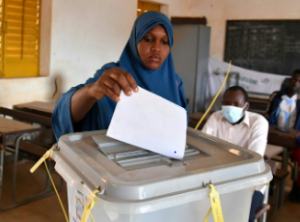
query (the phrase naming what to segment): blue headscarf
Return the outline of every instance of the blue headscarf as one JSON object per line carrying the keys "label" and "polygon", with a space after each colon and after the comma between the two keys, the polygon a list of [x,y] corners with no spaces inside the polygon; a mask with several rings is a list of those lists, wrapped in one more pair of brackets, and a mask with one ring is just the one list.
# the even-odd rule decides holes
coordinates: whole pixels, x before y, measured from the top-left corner
{"label": "blue headscarf", "polygon": [[78,131],[86,131],[107,129],[109,125],[117,103],[106,96],[102,99],[98,100],[80,123],[73,124],[72,122],[70,110],[71,96],[79,89],[98,80],[105,70],[115,67],[125,70],[131,74],[136,81],[137,85],[156,94],[185,108],[187,107],[182,81],[175,72],[172,56],[170,53],[162,65],[158,69],[154,70],[147,69],[142,62],[137,49],[137,45],[147,32],[157,25],[162,25],[166,30],[169,40],[170,48],[173,43],[173,34],[172,25],[169,19],[163,14],[158,12],[150,11],[139,16],[135,22],[129,39],[121,55],[119,62],[106,64],[99,70],[98,70],[93,78],[88,79],[86,83],[72,88],[66,93],[62,95],[56,106],[52,116],[52,125],[57,141],[61,135]]}

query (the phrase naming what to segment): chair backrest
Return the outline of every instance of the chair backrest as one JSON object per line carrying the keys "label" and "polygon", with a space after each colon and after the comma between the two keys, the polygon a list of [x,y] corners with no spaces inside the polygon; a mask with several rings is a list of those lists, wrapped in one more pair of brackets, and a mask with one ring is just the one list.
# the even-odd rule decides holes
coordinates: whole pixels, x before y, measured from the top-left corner
{"label": "chair backrest", "polygon": [[27,112],[17,110],[9,109],[4,107],[0,107],[0,114],[11,117],[18,120],[23,121],[29,122],[36,123],[40,124],[46,127],[51,127],[51,118]]}

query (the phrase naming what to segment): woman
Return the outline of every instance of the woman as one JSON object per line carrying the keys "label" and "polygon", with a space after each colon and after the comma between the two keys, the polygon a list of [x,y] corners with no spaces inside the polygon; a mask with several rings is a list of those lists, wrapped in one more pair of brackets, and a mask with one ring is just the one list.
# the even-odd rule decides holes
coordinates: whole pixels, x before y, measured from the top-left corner
{"label": "woman", "polygon": [[86,83],[72,88],[67,93],[63,94],[56,106],[52,116],[52,126],[57,140],[63,135],[68,133],[75,132],[107,129],[109,125],[121,91],[124,90],[125,94],[129,97],[133,92],[137,93],[139,86],[152,92],[185,108],[187,105],[182,82],[175,72],[174,66],[170,49],[173,43],[173,33],[172,26],[169,19],[164,15],[158,12],[151,11],[143,14],[136,19],[129,39],[121,55],[120,60],[116,63],[110,63],[105,65],[99,70],[98,70],[93,78],[88,79]]}

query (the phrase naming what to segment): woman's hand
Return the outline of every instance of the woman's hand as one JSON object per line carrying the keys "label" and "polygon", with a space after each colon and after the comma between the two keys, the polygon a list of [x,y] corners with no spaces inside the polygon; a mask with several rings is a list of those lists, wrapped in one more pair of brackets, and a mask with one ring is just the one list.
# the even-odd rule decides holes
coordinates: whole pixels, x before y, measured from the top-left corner
{"label": "woman's hand", "polygon": [[76,123],[82,120],[88,112],[97,101],[97,100],[101,99],[106,95],[113,100],[117,102],[121,99],[119,98],[121,90],[124,90],[125,94],[129,97],[132,93],[132,89],[134,92],[138,92],[138,87],[132,75],[125,71],[121,69],[117,68],[112,68],[105,71],[97,81],[86,86],[76,91],[73,95],[71,101],[71,114],[73,123]]}
{"label": "woman's hand", "polygon": [[102,99],[105,95],[117,102],[120,100],[119,96],[121,92],[122,89],[126,95],[129,96],[133,93],[130,91],[138,92],[138,87],[134,79],[131,74],[121,69],[117,68],[112,68],[107,70],[106,70],[97,81],[91,84],[88,91],[91,96],[96,99]]}

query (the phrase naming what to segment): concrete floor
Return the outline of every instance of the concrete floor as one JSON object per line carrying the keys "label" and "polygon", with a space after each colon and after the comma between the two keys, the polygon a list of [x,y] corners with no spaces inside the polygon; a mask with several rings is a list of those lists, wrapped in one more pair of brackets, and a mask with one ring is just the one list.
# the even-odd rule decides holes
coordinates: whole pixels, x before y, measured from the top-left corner
{"label": "concrete floor", "polygon": [[[65,222],[65,220],[59,203],[56,194],[54,194],[43,198],[26,204],[13,209],[4,211],[0,211],[0,222]],[[18,185],[17,189],[18,191],[16,195],[18,199],[25,198],[32,194],[36,194],[45,190],[46,186],[46,171],[43,164],[33,175],[29,171],[34,162],[30,161],[23,161],[19,161],[18,172]],[[13,169],[13,163],[11,162],[5,164],[4,169],[4,174],[3,197],[2,206],[6,207],[12,204],[11,197],[11,192]],[[67,195],[66,186],[64,185],[63,190],[59,193],[61,197],[67,212]],[[52,174],[53,178],[59,188],[60,183],[60,179],[55,170]]]}
{"label": "concrete floor", "polygon": [[[287,200],[284,204],[283,208],[280,210],[278,216],[272,220],[270,221],[274,222],[299,222],[300,220],[300,204],[295,204],[288,201]],[[271,220],[267,220],[269,221]]]}
{"label": "concrete floor", "polygon": [[[0,211],[0,221],[3,222],[65,222],[63,214],[58,201],[56,195],[52,195],[29,203],[7,211]],[[23,160],[18,162],[18,187],[17,198],[23,198],[29,195],[42,191],[45,187],[45,170],[44,166],[39,168],[34,174],[30,174],[29,170],[33,163],[32,161],[25,161]],[[280,211],[276,218],[273,218],[272,222],[300,222],[300,204],[294,204],[286,200],[283,207]],[[4,171],[4,180],[3,205],[11,204],[11,184],[13,165],[11,162],[5,164]],[[66,210],[67,210],[67,196],[66,187],[64,186],[60,194]],[[52,172],[56,185],[59,186],[59,177],[56,172]],[[288,180],[287,185],[292,184]],[[269,217],[267,221],[271,221]]]}

